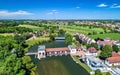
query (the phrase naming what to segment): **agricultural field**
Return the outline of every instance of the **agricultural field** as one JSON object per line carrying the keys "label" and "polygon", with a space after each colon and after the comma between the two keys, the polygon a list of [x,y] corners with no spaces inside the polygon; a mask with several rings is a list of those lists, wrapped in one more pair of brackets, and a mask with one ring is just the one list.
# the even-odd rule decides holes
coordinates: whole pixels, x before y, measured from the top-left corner
{"label": "agricultural field", "polygon": [[79,32],[80,33],[86,34],[95,32],[100,33],[100,32],[104,32],[105,31],[101,28],[89,28],[89,26],[83,26],[85,27],[81,26],[77,26],[73,25],[71,26],[61,26],[60,28],[71,33]]}
{"label": "agricultural field", "polygon": [[37,73],[38,71],[40,75],[89,75],[89,73],[78,64],[77,65],[75,61],[73,61],[73,59],[69,56],[58,56],[54,57],[48,57],[44,59],[43,59],[38,63],[37,64],[38,68]]}
{"label": "agricultural field", "polygon": [[108,37],[114,40],[119,40],[120,38],[120,34],[118,33],[106,33],[102,34],[98,34],[94,35],[89,35],[87,36],[94,39],[100,37],[98,38],[106,39],[104,38]]}
{"label": "agricultural field", "polygon": [[32,29],[34,31],[39,30],[43,30],[44,28],[45,27],[41,27],[30,25],[26,25],[28,24],[24,25],[19,25],[19,27],[24,27]]}

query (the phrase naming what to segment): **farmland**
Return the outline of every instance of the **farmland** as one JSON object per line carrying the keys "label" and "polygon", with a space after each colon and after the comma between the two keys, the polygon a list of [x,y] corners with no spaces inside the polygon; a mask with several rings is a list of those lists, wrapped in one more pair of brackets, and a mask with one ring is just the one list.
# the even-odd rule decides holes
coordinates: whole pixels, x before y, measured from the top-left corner
{"label": "farmland", "polygon": [[71,26],[61,26],[61,29],[65,30],[71,33],[77,32],[85,34],[96,32],[98,33],[103,32],[105,31],[101,28],[89,28],[89,26],[83,26],[85,27],[81,26],[77,26],[73,25]]}
{"label": "farmland", "polygon": [[100,38],[104,39],[104,38],[108,37],[114,40],[119,40],[120,38],[120,34],[118,33],[106,33],[102,34],[98,34],[94,35],[89,35],[89,37],[94,39],[99,37]]}
{"label": "farmland", "polygon": [[23,25],[19,25],[19,27],[24,27],[32,29],[33,31],[38,30],[43,30],[44,28],[45,27],[41,27],[30,25],[25,24],[27,25],[25,25],[24,23]]}

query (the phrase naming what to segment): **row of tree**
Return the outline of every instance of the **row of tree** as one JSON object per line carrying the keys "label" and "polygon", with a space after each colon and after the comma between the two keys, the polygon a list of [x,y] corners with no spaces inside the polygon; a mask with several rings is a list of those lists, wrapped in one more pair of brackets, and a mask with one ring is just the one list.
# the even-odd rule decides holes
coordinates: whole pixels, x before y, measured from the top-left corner
{"label": "row of tree", "polygon": [[17,36],[14,38],[10,36],[0,36],[0,75],[29,75],[33,72],[31,71],[35,71],[37,67],[33,64],[30,57],[29,56],[25,56],[25,52],[24,48],[28,46],[26,45],[25,44],[24,39],[23,41],[19,39],[15,39],[18,38],[20,38],[20,36]]}
{"label": "row of tree", "polygon": [[23,27],[0,27],[0,33],[12,33],[16,32],[20,33],[27,32],[32,32],[32,29],[27,28]]}

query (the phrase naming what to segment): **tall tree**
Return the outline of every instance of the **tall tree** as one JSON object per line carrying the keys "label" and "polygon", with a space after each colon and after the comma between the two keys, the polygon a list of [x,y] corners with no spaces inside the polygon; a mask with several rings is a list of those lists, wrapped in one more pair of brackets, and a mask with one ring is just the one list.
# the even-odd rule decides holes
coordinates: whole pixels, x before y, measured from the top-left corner
{"label": "tall tree", "polygon": [[67,32],[65,36],[66,42],[67,46],[68,45],[72,44],[72,35],[71,35],[68,33]]}
{"label": "tall tree", "polygon": [[106,74],[107,75],[111,75],[108,71]]}
{"label": "tall tree", "polygon": [[118,52],[119,50],[119,49],[117,45],[113,45],[112,47],[113,51]]}
{"label": "tall tree", "polygon": [[105,60],[107,58],[111,56],[112,54],[112,47],[108,45],[106,45],[102,48],[102,52],[100,54],[100,58]]}
{"label": "tall tree", "polygon": [[95,71],[95,75],[102,75],[101,71],[98,69]]}

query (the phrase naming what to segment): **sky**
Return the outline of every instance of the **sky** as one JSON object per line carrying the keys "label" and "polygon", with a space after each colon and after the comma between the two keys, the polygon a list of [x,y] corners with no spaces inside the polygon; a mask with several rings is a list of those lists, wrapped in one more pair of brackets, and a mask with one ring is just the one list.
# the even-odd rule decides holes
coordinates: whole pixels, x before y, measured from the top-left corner
{"label": "sky", "polygon": [[0,0],[0,19],[120,19],[120,0]]}

